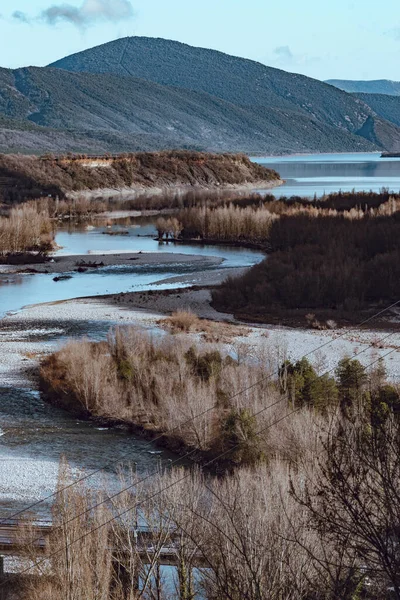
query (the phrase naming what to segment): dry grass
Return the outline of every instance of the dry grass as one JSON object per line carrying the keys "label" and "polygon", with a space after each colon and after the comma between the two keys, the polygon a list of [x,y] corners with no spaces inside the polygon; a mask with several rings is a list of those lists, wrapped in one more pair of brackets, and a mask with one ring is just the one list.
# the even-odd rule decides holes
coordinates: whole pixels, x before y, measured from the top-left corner
{"label": "dry grass", "polygon": [[265,244],[268,239],[272,223],[280,217],[268,210],[265,206],[257,207],[248,206],[244,208],[238,205],[231,204],[223,207],[211,208],[207,206],[182,210],[178,217],[181,226],[183,238],[199,239],[211,241],[253,243],[258,244]]}
{"label": "dry grass", "polygon": [[343,196],[329,196],[324,200],[312,202],[306,199],[278,201],[268,196],[264,198],[256,193],[248,197],[226,198],[223,206],[205,202],[199,205],[181,210],[178,216],[178,222],[173,227],[169,227],[165,224],[160,229],[160,236],[181,233],[183,239],[199,239],[207,241],[229,242],[247,244],[254,244],[265,247],[269,245],[271,232],[276,221],[283,217],[298,218],[306,218],[310,220],[319,220],[323,217],[333,219],[343,219],[347,221],[358,221],[375,217],[392,216],[400,210],[400,198],[392,197],[373,198],[374,202],[372,206],[368,206],[368,196],[361,193],[349,199],[348,208],[343,208]]}
{"label": "dry grass", "polygon": [[186,333],[201,330],[201,320],[195,314],[188,310],[178,310],[173,313],[168,319],[163,322],[169,330],[173,333],[179,333],[184,332]]}
{"label": "dry grass", "polygon": [[[281,589],[286,589],[285,598],[298,598],[298,590],[316,585],[317,573],[305,549],[291,540],[293,531],[305,541],[311,542],[311,534],[305,537],[304,528],[305,516],[289,495],[289,472],[284,463],[278,462],[271,467],[259,467],[255,470],[241,470],[234,476],[210,480],[196,469],[183,480],[179,469],[155,475],[145,484],[138,482],[138,478],[128,471],[121,475],[121,488],[129,486],[131,491],[124,492],[111,503],[89,510],[92,505],[104,501],[107,495],[115,495],[115,488],[98,495],[81,485],[59,493],[53,509],[55,524],[58,528],[50,538],[47,550],[49,560],[32,571],[34,578],[25,584],[24,595],[18,596],[19,600],[130,600],[165,598],[172,600],[193,600],[198,597],[222,600],[238,598],[239,589],[247,600],[282,600]],[[176,583],[175,592],[168,592],[168,583],[157,571],[158,556],[162,548],[172,549],[176,559],[177,568],[169,570]],[[140,521],[145,522],[151,537],[142,538],[140,532],[137,539],[132,535],[138,516],[137,512],[126,508],[140,504]],[[64,465],[61,471],[59,488],[72,483]],[[197,571],[195,580],[192,572],[200,563],[208,568]],[[35,560],[27,541],[26,556]],[[117,513],[124,513],[124,518],[111,520]],[[142,550],[151,547],[147,557]],[[257,587],[265,591],[260,597]],[[136,586],[140,578],[141,590]]]}
{"label": "dry grass", "polygon": [[[247,345],[237,343],[231,355],[221,345],[195,342],[189,335],[167,335],[154,337],[133,327],[120,327],[111,331],[106,342],[93,343],[87,340],[72,341],[42,362],[41,374],[42,388],[50,399],[67,409],[88,416],[140,426],[151,433],[158,432],[173,448],[195,448],[203,457],[226,452],[230,461],[238,463],[256,463],[262,458],[281,457],[290,463],[318,450],[318,431],[323,429],[332,413],[340,406],[347,407],[348,399],[340,382],[340,373],[363,372],[355,382],[362,381],[362,390],[357,388],[352,397],[365,394],[378,399],[377,382],[381,385],[384,375],[379,364],[376,373],[365,373],[358,361],[343,360],[338,364],[337,379],[319,373],[305,360],[291,364],[283,348],[270,346],[268,342],[254,354]],[[385,389],[381,393],[387,395],[389,404],[399,402],[397,389]],[[294,406],[301,408],[289,419],[284,419]],[[267,433],[260,436],[255,433],[267,429]],[[310,446],[310,433],[315,445]]]}
{"label": "dry grass", "polygon": [[[276,370],[283,356],[273,348],[267,348],[249,361],[249,353],[237,347],[237,357],[233,358],[214,344],[196,344],[181,336],[166,336],[154,339],[134,327],[118,328],[109,334],[107,342],[93,343],[84,340],[71,342],[59,351],[43,361],[41,371],[42,387],[53,401],[68,409],[97,417],[121,420],[141,426],[150,431],[168,432],[165,437],[171,445],[197,448],[200,452],[214,455],[228,448],[237,435],[241,441],[231,458],[240,462],[252,462],[264,454],[269,456],[282,453],[287,457],[302,453],[302,424],[299,428],[296,420],[291,421],[291,434],[255,440],[254,433],[283,415],[287,409],[287,402],[280,391],[276,381],[267,377]],[[184,318],[185,327],[198,322],[190,315]],[[258,417],[250,417],[282,399],[274,408],[261,412]],[[247,388],[251,390],[247,393],[238,393]]]}
{"label": "dry grass", "polygon": [[[357,554],[338,542],[334,543],[323,527],[324,521],[317,523],[306,507],[297,501],[292,492],[293,486],[312,489],[313,475],[318,469],[315,455],[306,469],[299,465],[296,471],[289,469],[286,462],[279,459],[252,469],[240,468],[233,475],[217,478],[208,477],[195,467],[190,474],[175,469],[155,474],[144,483],[128,470],[121,473],[120,489],[130,487],[113,500],[94,509],[89,508],[116,493],[115,487],[98,495],[81,485],[59,493],[54,506],[55,524],[58,528],[51,537],[47,550],[49,561],[33,571],[35,578],[26,583],[24,592],[17,600],[130,600],[168,598],[172,600],[193,600],[200,597],[209,600],[230,600],[244,597],[248,600],[306,600],[316,598],[350,600],[356,598],[356,592],[362,590],[362,598],[369,600],[387,597],[375,586],[361,585],[369,566],[362,556],[363,548]],[[168,573],[175,580],[175,591],[168,593],[168,584],[158,571],[158,555],[164,547],[173,550],[177,566]],[[133,537],[138,517],[147,527],[149,537]],[[74,481],[65,477],[65,465],[61,472],[59,489]],[[320,452],[319,462],[324,464],[326,457]],[[30,557],[30,546],[27,542],[26,556]],[[309,431],[311,446],[315,432]],[[140,511],[128,509],[133,506],[140,506]],[[147,555],[142,549],[147,547],[151,548]],[[111,518],[122,513],[124,518]],[[141,588],[136,587],[140,578]]]}
{"label": "dry grass", "polygon": [[204,342],[215,344],[226,344],[231,343],[242,337],[246,337],[249,333],[248,328],[227,323],[202,319],[189,310],[180,309],[172,313],[172,315],[166,319],[159,321],[159,325],[168,331],[173,334],[188,333],[199,334]]}
{"label": "dry grass", "polygon": [[29,251],[42,251],[50,249],[54,240],[53,232],[53,228],[47,211],[41,210],[33,204],[26,204],[21,207],[12,209],[7,217],[0,217],[0,254],[17,253]]}

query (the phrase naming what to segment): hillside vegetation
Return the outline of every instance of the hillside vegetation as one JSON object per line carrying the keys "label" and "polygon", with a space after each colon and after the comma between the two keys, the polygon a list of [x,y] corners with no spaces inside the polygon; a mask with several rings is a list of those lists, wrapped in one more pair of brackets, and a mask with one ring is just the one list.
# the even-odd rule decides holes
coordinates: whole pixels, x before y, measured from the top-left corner
{"label": "hillside vegetation", "polygon": [[142,153],[110,157],[88,158],[83,156],[59,157],[44,157],[0,155],[0,200],[9,203],[50,195],[63,198],[68,192],[112,188],[117,194],[118,189],[130,187],[138,189],[155,188],[167,188],[171,186],[201,186],[215,188],[226,185],[244,185],[248,183],[255,184],[261,182],[280,183],[279,175],[274,171],[263,167],[251,161],[244,155],[217,155],[182,151],[178,152]]}
{"label": "hillside vegetation", "polygon": [[[290,73],[249,60],[232,56],[213,50],[192,47],[175,41],[142,37],[131,37],[114,41],[59,60],[50,66],[78,73],[109,74],[137,77],[147,81],[176,88],[210,94],[214,99],[219,99],[263,117],[268,121],[268,130],[261,129],[254,141],[258,146],[267,143],[272,152],[315,151],[324,151],[340,144],[355,151],[361,151],[364,144],[362,128],[368,116],[375,118],[375,114],[368,105],[358,99],[332,86],[302,75]],[[375,146],[385,148],[400,139],[400,132],[393,128],[392,138],[381,140],[379,136],[371,143]],[[360,134],[354,139],[352,134]],[[267,134],[268,140],[261,138]]]}
{"label": "hillside vegetation", "polygon": [[[27,68],[14,71],[0,70],[0,110],[4,115],[44,127],[61,130],[68,139],[68,147],[83,151],[127,151],[184,148],[225,151],[270,152],[329,149],[336,151],[343,149],[372,149],[367,141],[352,135],[362,124],[368,114],[368,108],[359,111],[357,102],[351,97],[343,103],[342,110],[352,110],[357,128],[337,127],[326,117],[317,119],[295,106],[280,107],[277,98],[272,105],[261,94],[259,100],[243,104],[193,88],[171,86],[124,75],[69,72],[52,68]],[[245,80],[235,82],[235,86],[241,89],[249,83]],[[55,149],[61,149],[64,143],[61,139]]]}
{"label": "hillside vegetation", "polygon": [[370,112],[368,108],[350,96],[321,82],[302,75],[288,73],[253,61],[228,55],[218,51],[194,47],[174,41],[141,37],[131,37],[114,41],[63,59],[52,64],[51,66],[70,71],[92,73],[110,73],[115,75],[137,77],[147,81],[203,92],[240,106],[267,107],[302,114],[331,126],[340,127],[351,132],[356,132],[361,126]]}
{"label": "hillside vegetation", "polygon": [[375,93],[358,93],[357,97],[368,104],[380,117],[397,125],[400,126],[400,94],[397,96],[393,95],[393,96]]}
{"label": "hillside vegetation", "polygon": [[[400,145],[400,130],[380,117],[361,99],[319,81],[218,52],[160,39],[133,37],[118,40],[63,59],[46,68],[0,69],[0,116],[20,122],[20,128],[0,124],[0,151],[23,150],[37,153],[42,150],[92,152],[150,151],[181,148],[222,152],[273,153],[396,150]],[[373,137],[363,128],[368,118],[372,119],[375,132]],[[59,139],[53,132],[60,131]]]}

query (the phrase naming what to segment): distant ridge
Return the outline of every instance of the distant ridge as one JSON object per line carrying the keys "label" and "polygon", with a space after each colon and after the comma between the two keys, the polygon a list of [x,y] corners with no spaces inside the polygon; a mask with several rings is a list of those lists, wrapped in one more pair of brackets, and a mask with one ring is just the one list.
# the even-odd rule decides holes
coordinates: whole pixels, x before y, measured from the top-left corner
{"label": "distant ridge", "polygon": [[395,124],[400,127],[400,96],[391,96],[380,94],[370,94],[358,93],[357,97],[370,106],[374,111],[378,115],[382,118]]}
{"label": "distant ridge", "polygon": [[245,152],[249,154],[279,154],[317,152],[392,151],[400,148],[400,129],[361,98],[314,79],[269,67],[253,61],[168,40],[138,37],[117,40],[62,59],[45,68],[0,69],[0,151],[42,152],[52,150],[59,153],[70,151],[93,153],[177,149],[223,152]]}
{"label": "distant ridge", "polygon": [[331,79],[325,82],[347,92],[352,93],[383,94],[393,96],[400,96],[400,82],[382,79],[383,80],[378,80],[364,81]]}
{"label": "distant ridge", "polygon": [[351,132],[357,131],[370,113],[369,109],[353,98],[317,80],[301,75],[290,73],[249,60],[228,55],[218,51],[194,47],[174,41],[157,38],[137,37],[129,37],[120,39],[70,56],[51,64],[50,66],[76,72],[103,73],[135,77],[160,84],[206,93],[236,105],[258,109],[272,108],[297,112],[328,125],[342,128]]}
{"label": "distant ridge", "polygon": [[[23,145],[23,139],[27,139],[28,151],[34,144],[25,129],[30,129],[39,150],[51,150],[52,146],[44,140],[52,137],[54,151],[59,152],[66,150],[91,153],[169,149],[189,149],[225,152],[278,153],[331,150],[366,150],[375,149],[371,142],[346,131],[315,120],[303,113],[271,107],[246,107],[231,103],[202,92],[162,85],[140,79],[110,74],[75,73],[53,68],[30,68],[13,71],[0,70],[0,112],[8,119],[17,119],[23,128],[22,132],[4,135],[4,141],[12,148]],[[0,151],[8,151],[1,144],[1,126],[0,122]],[[56,130],[63,132],[59,137],[50,134]]]}

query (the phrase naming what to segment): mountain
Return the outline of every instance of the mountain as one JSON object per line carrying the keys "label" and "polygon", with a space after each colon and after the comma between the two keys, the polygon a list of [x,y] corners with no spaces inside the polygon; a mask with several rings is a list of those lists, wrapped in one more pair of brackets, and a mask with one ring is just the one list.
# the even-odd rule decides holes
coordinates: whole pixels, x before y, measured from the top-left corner
{"label": "mountain", "polygon": [[91,132],[82,133],[74,132],[62,131],[55,129],[37,126],[32,122],[28,120],[20,120],[6,117],[0,113],[0,153],[18,153],[41,154],[48,152],[55,152],[59,153],[72,152],[102,153],[107,152],[114,147],[118,147],[126,143],[124,136],[110,136],[109,140],[92,137]]}
{"label": "mountain", "polygon": [[75,73],[53,68],[26,68],[13,71],[0,69],[0,111],[5,117],[17,120],[42,137],[54,137],[54,130],[60,130],[64,133],[56,148],[66,144],[66,148],[89,152],[151,150],[173,148],[185,148],[205,150],[283,153],[297,151],[328,149],[333,151],[348,150],[369,150],[372,146],[369,142],[340,128],[335,128],[292,110],[283,111],[276,108],[242,107],[206,93],[157,84],[132,77],[107,74]]}
{"label": "mountain", "polygon": [[235,57],[213,50],[192,47],[175,41],[142,37],[131,37],[117,40],[68,57],[54,63],[50,66],[70,71],[92,73],[109,73],[134,77],[161,84],[206,93],[239,106],[260,109],[271,108],[298,113],[320,122],[352,132],[358,131],[370,113],[369,109],[352,97],[321,82],[302,75],[288,73],[250,60]]}
{"label": "mountain", "polygon": [[[400,152],[400,128],[391,123],[386,120],[378,118],[368,117],[368,118],[358,133],[358,134],[377,146],[384,147],[390,147],[392,152]],[[397,130],[397,139],[394,139],[393,132]]]}
{"label": "mountain", "polygon": [[393,96],[400,96],[400,82],[388,80],[355,81],[351,80],[342,80],[332,79],[325,82],[347,92],[352,93],[381,94]]}
{"label": "mountain", "polygon": [[0,115],[5,121],[0,123],[0,150],[17,148],[28,151],[72,151],[94,153],[182,148],[222,152],[239,151],[251,154],[281,154],[297,152],[322,152],[394,150],[400,146],[400,129],[383,117],[362,99],[314,79],[265,66],[256,62],[167,40],[135,37],[121,39],[60,60],[45,68],[0,69]]}
{"label": "mountain", "polygon": [[357,97],[361,100],[369,105],[378,116],[399,126],[400,126],[400,96],[392,96],[380,94],[370,94],[358,93]]}

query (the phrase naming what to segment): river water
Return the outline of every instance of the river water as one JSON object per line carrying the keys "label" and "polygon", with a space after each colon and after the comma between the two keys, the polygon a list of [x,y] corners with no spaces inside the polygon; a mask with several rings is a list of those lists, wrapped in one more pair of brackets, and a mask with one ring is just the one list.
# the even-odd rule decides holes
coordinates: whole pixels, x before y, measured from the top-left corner
{"label": "river water", "polygon": [[[161,452],[151,444],[119,430],[98,428],[92,424],[75,419],[65,412],[46,405],[37,390],[5,387],[0,380],[0,520],[11,515],[39,499],[46,498],[54,491],[60,456],[65,454],[73,468],[89,473],[105,465],[100,475],[90,479],[91,484],[102,485],[104,481],[111,487],[115,482],[118,461],[137,463],[138,473],[146,473],[156,470],[160,462],[166,467],[177,457],[165,451]],[[177,261],[165,267],[161,263],[146,267],[109,267],[89,273],[75,274],[72,279],[55,283],[53,274],[19,275],[14,278],[9,275],[0,275],[0,315],[4,316],[7,312],[17,312],[26,305],[108,293],[176,287],[176,283],[162,283],[165,279],[205,270],[207,266],[179,261],[179,254],[219,257],[224,262],[208,269],[252,266],[265,256],[260,252],[232,247],[216,246],[160,244],[155,240],[155,218],[136,218],[111,226],[113,231],[128,230],[130,235],[103,235],[111,229],[105,226],[87,228],[70,226],[61,228],[56,237],[59,255],[85,255],[131,252],[173,253],[177,255]],[[65,325],[58,330],[56,323],[25,325],[22,321],[11,331],[9,327],[0,329],[0,340],[11,336],[15,342],[26,341],[57,345],[59,341],[65,339]],[[68,328],[68,336],[86,335],[93,339],[104,338],[112,322],[72,322]],[[41,518],[48,519],[51,501],[34,508],[34,514]]]}
{"label": "river water", "polygon": [[170,253],[178,255],[176,262],[166,266],[161,263],[146,267],[129,266],[125,267],[109,267],[80,275],[74,274],[74,278],[54,283],[54,274],[44,274],[16,276],[0,275],[0,317],[8,312],[18,310],[27,305],[74,298],[132,291],[144,291],[152,288],[161,289],[176,287],[176,283],[162,284],[162,280],[206,269],[200,265],[193,266],[189,263],[179,261],[179,254],[219,258],[223,260],[222,266],[226,268],[251,266],[261,260],[263,256],[262,252],[233,247],[158,243],[155,239],[156,233],[154,224],[155,218],[135,218],[130,220],[129,226],[116,225],[111,228],[114,232],[120,229],[129,231],[129,235],[103,235],[110,229],[105,226],[88,229],[73,227],[63,228],[56,234],[56,242],[60,249],[56,255],[77,255],[133,252],[156,253]]}
{"label": "river water", "polygon": [[[154,469],[159,461],[167,465],[174,457],[165,452],[160,453],[149,444],[119,430],[101,430],[93,425],[78,420],[45,404],[36,390],[5,387],[0,380],[0,520],[34,501],[47,496],[54,490],[60,456],[65,453],[74,468],[92,471],[107,463],[121,459],[136,462],[141,473]],[[378,190],[384,187],[396,191],[400,190],[400,159],[380,159],[378,154],[340,155],[320,155],[256,159],[260,163],[278,170],[287,183],[273,191],[275,197],[297,195],[313,196],[340,190]],[[200,268],[182,264],[177,255],[177,261],[166,268],[158,264],[150,268],[109,268],[86,274],[55,284],[53,280],[54,275],[24,275],[14,279],[9,276],[0,276],[0,318],[8,311],[18,311],[26,305],[91,295],[177,286],[162,282],[172,276],[184,275]],[[153,239],[155,219],[138,218],[129,223],[129,236],[104,236],[105,226],[92,229],[64,228],[58,232],[56,240],[60,247],[59,254],[93,254],[129,252],[138,251],[213,256],[223,259],[223,268],[250,266],[262,260],[262,253],[220,246],[161,245]],[[88,323],[73,332],[91,336],[97,339],[105,335],[106,330],[94,323]],[[101,475],[108,480],[115,480],[115,466],[110,464]],[[44,336],[45,341],[57,341],[57,332],[35,332],[35,336]],[[49,516],[49,503],[34,509],[41,518]]]}

